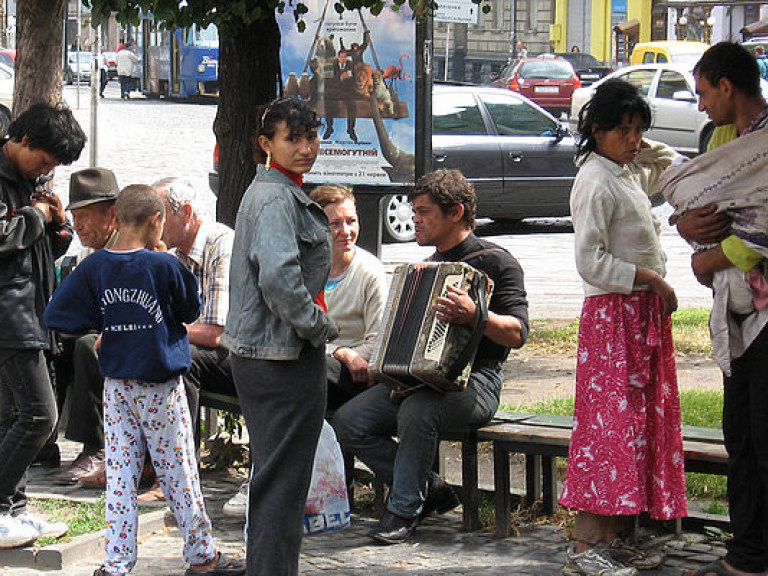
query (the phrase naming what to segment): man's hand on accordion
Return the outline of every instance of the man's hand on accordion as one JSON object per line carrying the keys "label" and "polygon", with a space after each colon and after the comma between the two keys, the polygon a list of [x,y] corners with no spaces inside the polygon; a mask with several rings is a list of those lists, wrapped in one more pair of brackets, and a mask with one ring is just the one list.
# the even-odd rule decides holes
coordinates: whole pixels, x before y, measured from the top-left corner
{"label": "man's hand on accordion", "polygon": [[439,320],[454,324],[474,325],[476,310],[476,305],[466,291],[448,285],[446,295],[437,299],[433,307]]}

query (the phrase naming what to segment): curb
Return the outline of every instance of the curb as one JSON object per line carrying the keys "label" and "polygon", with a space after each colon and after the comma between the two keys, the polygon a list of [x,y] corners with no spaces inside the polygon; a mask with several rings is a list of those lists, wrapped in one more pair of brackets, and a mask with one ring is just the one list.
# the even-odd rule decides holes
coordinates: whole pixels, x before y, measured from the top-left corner
{"label": "curb", "polygon": [[[83,534],[75,537],[69,542],[42,547],[31,547],[0,550],[0,566],[12,568],[28,568],[36,570],[61,570],[70,568],[76,564],[80,564],[88,558],[94,558],[102,554],[104,550],[104,537],[102,532]],[[140,515],[139,519],[138,538],[143,538],[154,532],[163,530],[176,524],[172,514],[167,514],[167,509],[164,509]]]}

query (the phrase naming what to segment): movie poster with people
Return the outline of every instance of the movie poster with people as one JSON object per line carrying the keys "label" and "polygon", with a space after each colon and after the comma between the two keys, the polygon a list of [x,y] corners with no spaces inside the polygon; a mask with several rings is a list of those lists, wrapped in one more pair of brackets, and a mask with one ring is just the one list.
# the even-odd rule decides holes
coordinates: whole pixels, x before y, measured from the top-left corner
{"label": "movie poster with people", "polygon": [[305,181],[316,183],[336,183],[382,185],[414,183],[415,177],[415,44],[416,24],[407,5],[396,12],[387,7],[376,17],[367,9],[349,11],[339,14],[333,9],[333,0],[306,0],[309,13],[304,15],[306,31],[299,33],[291,9],[278,17],[282,37],[281,56],[284,95],[301,98],[311,103],[322,122],[319,131],[321,142],[319,155],[312,171],[305,176]]}

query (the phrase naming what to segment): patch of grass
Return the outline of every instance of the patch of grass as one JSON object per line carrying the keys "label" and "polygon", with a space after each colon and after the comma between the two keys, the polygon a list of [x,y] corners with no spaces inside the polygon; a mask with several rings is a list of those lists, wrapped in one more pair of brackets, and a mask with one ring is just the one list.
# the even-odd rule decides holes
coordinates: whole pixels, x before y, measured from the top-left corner
{"label": "patch of grass", "polygon": [[530,405],[522,404],[511,405],[503,404],[500,406],[500,410],[506,412],[528,412],[536,414],[565,415],[572,415],[574,411],[574,398],[572,397],[554,398],[548,399],[544,401],[540,401]]}
{"label": "patch of grass", "polygon": [[[526,347],[538,354],[575,354],[577,349],[579,324],[578,320],[570,321],[547,320],[532,320],[530,334]],[[673,338],[676,351],[681,354],[710,355],[711,349],[708,324],[709,310],[697,308],[687,308],[676,311],[673,315]]]}
{"label": "patch of grass", "polygon": [[722,428],[723,395],[722,390],[687,390],[680,393],[682,420],[684,425],[708,427],[713,428]]}
{"label": "patch of grass", "polygon": [[534,352],[544,354],[568,354],[576,352],[577,346],[579,324],[578,320],[566,323],[549,320],[534,320],[531,324],[530,334],[525,347],[532,348]]}
{"label": "patch of grass", "polygon": [[[725,507],[725,503],[727,498],[727,481],[726,476],[695,473],[686,473],[686,491],[689,499],[702,500],[709,500],[708,504],[704,509],[705,512],[709,508]],[[721,513],[719,512],[708,512],[711,513]]]}
{"label": "patch of grass", "polygon": [[703,512],[708,514],[725,515],[727,512],[727,507],[722,503],[718,501],[712,501],[707,507],[703,508]]}
{"label": "patch of grass", "polygon": [[54,543],[66,542],[79,535],[92,532],[104,531],[105,525],[105,497],[103,493],[96,501],[78,502],[67,500],[50,499],[46,500],[34,499],[28,504],[30,511],[49,521],[64,522],[70,527],[68,533],[60,538],[42,538],[37,541],[37,545],[44,546]]}
{"label": "patch of grass", "polygon": [[673,313],[673,336],[676,352],[682,354],[690,354],[711,355],[711,347],[708,323],[709,315],[709,310],[698,308],[684,308]]}
{"label": "patch of grass", "polygon": [[[49,521],[56,522],[65,522],[69,528],[68,533],[59,538],[41,538],[36,541],[36,546],[47,546],[51,544],[69,542],[72,538],[86,533],[101,532],[105,529],[105,505],[106,499],[104,493],[94,501],[76,501],[61,499],[34,499],[29,501],[28,507],[31,512]],[[157,510],[149,507],[139,507],[139,515]]]}

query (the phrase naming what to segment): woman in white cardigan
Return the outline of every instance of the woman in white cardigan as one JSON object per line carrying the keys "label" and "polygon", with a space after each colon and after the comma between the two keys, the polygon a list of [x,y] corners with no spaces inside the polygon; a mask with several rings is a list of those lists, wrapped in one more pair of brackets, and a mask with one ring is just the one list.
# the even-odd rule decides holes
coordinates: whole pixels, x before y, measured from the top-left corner
{"label": "woman in white cardigan", "polygon": [[373,255],[356,245],[360,228],[354,195],[350,187],[338,184],[327,184],[316,187],[309,196],[323,208],[329,221],[332,239],[332,258],[330,274],[325,286],[324,296],[329,315],[336,323],[339,329],[338,339],[326,345],[328,382],[328,409],[334,410],[353,397],[367,388],[370,382],[367,370],[386,300],[387,290],[385,270],[380,261]]}
{"label": "woman in white cardigan", "polygon": [[580,323],[574,421],[567,475],[560,503],[579,511],[573,532],[575,545],[569,549],[564,572],[571,575],[593,574],[631,576],[661,563],[660,554],[645,554],[628,546],[624,540],[635,516],[647,510],[652,517],[665,520],[687,515],[680,416],[670,315],[678,305],[673,288],[664,280],[666,259],[659,242],[659,223],[651,211],[649,196],[655,192],[658,176],[678,156],[666,146],[642,140],[651,122],[650,108],[633,86],[618,79],[601,84],[579,117],[580,142],[576,161],[581,165],[571,195],[577,269],[584,280],[585,296]]}

